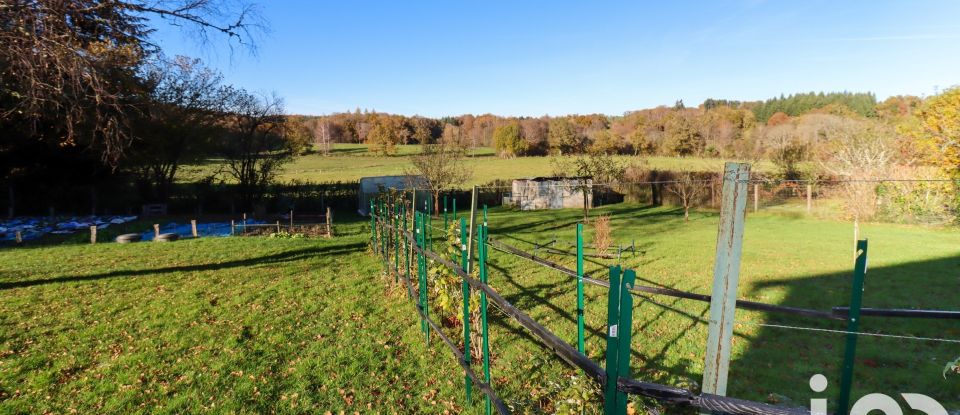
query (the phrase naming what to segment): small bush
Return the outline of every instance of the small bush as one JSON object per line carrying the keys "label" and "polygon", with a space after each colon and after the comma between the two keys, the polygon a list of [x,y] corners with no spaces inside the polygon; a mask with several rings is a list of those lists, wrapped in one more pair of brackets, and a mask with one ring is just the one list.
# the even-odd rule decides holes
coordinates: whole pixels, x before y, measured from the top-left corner
{"label": "small bush", "polygon": [[610,225],[610,215],[601,215],[594,220],[594,246],[598,255],[605,256],[609,254],[609,248],[612,244],[612,241]]}

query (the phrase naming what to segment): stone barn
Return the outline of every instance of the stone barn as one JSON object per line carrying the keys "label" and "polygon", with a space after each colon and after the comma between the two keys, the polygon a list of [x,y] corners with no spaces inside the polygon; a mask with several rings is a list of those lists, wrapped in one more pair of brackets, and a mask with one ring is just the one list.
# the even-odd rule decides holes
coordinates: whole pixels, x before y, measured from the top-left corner
{"label": "stone barn", "polygon": [[[588,206],[592,207],[593,201],[592,192],[587,192],[586,197],[580,188],[583,179],[579,178],[559,177],[536,177],[532,178],[515,179],[512,183],[512,190],[508,203],[524,210],[575,208],[582,208],[584,203],[585,196]],[[586,178],[586,185],[592,185],[592,179]]]}
{"label": "stone barn", "polygon": [[375,197],[378,193],[386,191],[390,189],[405,190],[413,188],[422,189],[417,191],[417,199],[429,197],[430,192],[426,190],[427,186],[426,180],[422,176],[408,175],[398,175],[394,176],[377,176],[361,178],[359,184],[359,202],[358,213],[365,216],[369,214],[369,204],[371,199]]}

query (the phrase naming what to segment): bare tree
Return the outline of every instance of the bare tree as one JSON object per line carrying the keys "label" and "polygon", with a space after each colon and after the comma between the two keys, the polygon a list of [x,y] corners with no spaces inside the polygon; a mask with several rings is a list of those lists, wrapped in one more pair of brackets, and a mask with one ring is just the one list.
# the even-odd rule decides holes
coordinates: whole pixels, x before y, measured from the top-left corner
{"label": "bare tree", "polygon": [[439,192],[464,184],[472,175],[472,170],[464,163],[464,150],[455,144],[442,141],[437,144],[431,144],[423,145],[421,153],[410,158],[414,167],[407,174],[422,176],[433,195],[434,212],[439,212]]}
{"label": "bare tree", "polygon": [[876,211],[877,205],[876,189],[877,185],[876,180],[884,177],[889,173],[894,156],[892,148],[893,133],[889,127],[876,122],[863,120],[846,120],[832,128],[827,132],[831,147],[821,165],[828,171],[843,180],[842,189],[848,213],[857,221],[871,218]]}
{"label": "bare tree", "polygon": [[242,90],[234,90],[230,104],[229,126],[231,131],[222,139],[218,150],[224,160],[223,171],[237,181],[242,205],[251,207],[266,190],[266,187],[275,176],[281,166],[292,159],[306,143],[296,139],[294,135],[289,133],[282,100],[275,96],[258,96]]}
{"label": "bare tree", "polygon": [[196,30],[195,39],[206,39],[208,33],[220,33],[243,44],[252,45],[253,31],[260,27],[254,8],[231,0],[70,0],[0,1],[0,97],[0,123],[3,127],[21,129],[37,139],[55,140],[65,147],[81,143],[98,150],[106,161],[116,164],[131,139],[130,118],[138,109],[137,103],[142,95],[137,71],[147,57],[158,52],[160,48],[150,40],[150,17],[160,17],[178,25]]}
{"label": "bare tree", "polygon": [[678,197],[684,209],[684,221],[689,222],[689,210],[699,202],[699,198],[705,189],[705,185],[696,179],[695,175],[690,172],[681,172],[674,180],[667,184],[666,189]]}

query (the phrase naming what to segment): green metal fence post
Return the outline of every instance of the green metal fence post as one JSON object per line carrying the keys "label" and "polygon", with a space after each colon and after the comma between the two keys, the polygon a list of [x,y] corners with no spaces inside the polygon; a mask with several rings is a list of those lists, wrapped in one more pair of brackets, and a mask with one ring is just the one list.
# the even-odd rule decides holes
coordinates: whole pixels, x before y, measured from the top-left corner
{"label": "green metal fence post", "polygon": [[[481,318],[482,340],[483,369],[486,383],[492,387],[490,371],[490,363],[488,321],[487,311],[488,305],[486,292],[481,289]],[[479,227],[478,238],[479,268],[480,279],[482,283],[488,284],[487,257],[487,226],[483,225]],[[486,396],[485,403],[485,412],[487,415],[491,414],[492,410],[491,402],[489,396]]]}
{"label": "green metal fence post", "polygon": [[604,386],[604,415],[616,415],[617,388],[619,349],[618,327],[620,318],[619,314],[621,279],[621,268],[617,266],[609,267],[609,279],[610,287],[608,291],[608,307],[607,336],[605,358],[606,384]]}
{"label": "green metal fence post", "polygon": [[[466,279],[462,279],[463,309],[463,326],[464,348],[464,359],[467,366],[470,366],[471,359],[470,324],[470,288]],[[461,247],[460,264],[463,271],[467,272],[467,231],[465,219],[460,219],[460,239]],[[465,374],[466,401],[469,406],[472,402],[472,380],[469,376]]]}
{"label": "green metal fence post", "polygon": [[[417,307],[422,311],[424,310],[423,297],[424,290],[423,287],[423,264],[422,243],[423,235],[421,230],[423,218],[421,213],[415,211],[414,216],[415,239],[418,249],[416,253],[417,257],[417,295]],[[427,324],[422,314],[421,317],[421,331],[425,333]]]}
{"label": "green metal fence post", "polygon": [[837,415],[845,415],[849,412],[850,397],[852,388],[853,374],[858,336],[863,292],[867,267],[867,240],[858,240],[857,245],[857,255],[855,265],[848,318],[846,341],[841,379],[840,392],[837,409]]}
{"label": "green metal fence post", "polygon": [[[421,267],[420,286],[419,290],[424,318],[424,331],[427,344],[429,345],[430,333],[430,327],[426,320],[429,316],[428,279],[428,274],[429,270],[428,265],[428,261],[426,255],[421,255],[422,266]],[[421,249],[427,249],[426,235],[426,231],[429,219],[429,212],[425,215],[421,214],[420,232],[421,234]]]}
{"label": "green metal fence post", "polygon": [[459,219],[457,215],[457,200],[455,196],[453,199],[452,197],[452,216],[455,222]]}
{"label": "green metal fence post", "polygon": [[[629,269],[624,272],[621,284],[620,295],[618,331],[619,340],[618,345],[618,366],[617,373],[618,377],[622,376],[627,377],[631,376],[630,369],[630,362],[632,323],[633,297],[629,290],[633,288],[636,275],[634,270]],[[618,390],[616,396],[616,410],[617,414],[625,415],[627,411],[628,397],[626,393]]]}
{"label": "green metal fence post", "polygon": [[585,353],[584,324],[584,293],[583,282],[584,270],[583,241],[582,237],[583,227],[583,223],[577,223],[576,232],[576,245],[577,261],[576,265],[577,279],[577,348],[580,353]]}
{"label": "green metal fence post", "polygon": [[[404,236],[402,239],[404,248],[405,270],[405,275],[408,282],[410,281],[410,249],[408,240]],[[405,202],[402,206],[402,215],[403,227],[402,232],[407,232],[407,215],[406,206]],[[406,284],[408,293],[408,298],[412,298],[412,292],[410,286],[412,284]]]}
{"label": "green metal fence post", "polygon": [[399,217],[400,213],[400,205],[395,202],[393,210],[392,221],[393,228],[392,233],[394,244],[394,269],[395,283],[399,283],[399,267],[400,261],[399,252],[399,247],[402,242],[402,234],[399,229],[400,219]]}
{"label": "green metal fence post", "polygon": [[370,199],[370,208],[369,213],[370,217],[371,239],[371,246],[374,252],[376,251],[377,242],[376,241],[376,225],[375,220],[376,218],[374,210],[374,201]]}

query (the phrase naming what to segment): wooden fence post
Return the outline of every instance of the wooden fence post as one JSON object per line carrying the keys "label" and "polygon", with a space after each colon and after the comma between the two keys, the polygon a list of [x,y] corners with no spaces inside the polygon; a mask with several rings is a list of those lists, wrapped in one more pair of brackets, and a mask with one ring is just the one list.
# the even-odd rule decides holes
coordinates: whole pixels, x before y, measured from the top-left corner
{"label": "wooden fence post", "polygon": [[22,235],[21,231],[16,231],[15,234],[15,241],[17,245],[19,245],[23,243]]}
{"label": "wooden fence post", "polygon": [[160,234],[160,226],[159,224],[155,224],[153,225],[154,233],[154,237],[155,241],[159,236]]}
{"label": "wooden fence post", "polygon": [[811,184],[807,184],[806,189],[806,199],[807,207],[806,205],[807,214],[810,214],[812,210],[812,186]]}
{"label": "wooden fence post", "polygon": [[326,216],[325,216],[327,227],[327,237],[331,239],[333,235],[332,228],[333,221],[331,208],[327,206],[326,211]]}
{"label": "wooden fence post", "polygon": [[759,184],[754,184],[754,212],[758,212],[759,196]]}
{"label": "wooden fence post", "polygon": [[193,238],[197,238],[198,236],[197,225],[197,221],[195,220],[191,220],[191,230]]}
{"label": "wooden fence post", "polygon": [[294,211],[292,210],[290,210],[289,215],[289,226],[292,233],[292,229],[294,224]]}
{"label": "wooden fence post", "polygon": [[848,322],[840,389],[840,396],[838,400],[837,415],[845,415],[849,412],[850,397],[852,385],[859,326],[860,315],[867,263],[867,240],[861,240],[857,242],[858,254],[856,258],[851,295],[851,301],[847,318]]}
{"label": "wooden fence post", "polygon": [[733,163],[727,162],[724,169],[721,209],[714,272],[714,278],[710,308],[709,327],[702,392],[717,395],[725,396],[726,390],[734,322],[744,226],[747,195],[747,183],[750,177],[750,165],[745,163]]}
{"label": "wooden fence post", "polygon": [[95,244],[97,239],[97,226],[94,225],[89,227],[90,233],[90,242],[91,244]]}
{"label": "wooden fence post", "polygon": [[230,231],[231,236],[234,236],[235,234],[235,221],[233,220],[230,221],[230,225],[231,231]]}

